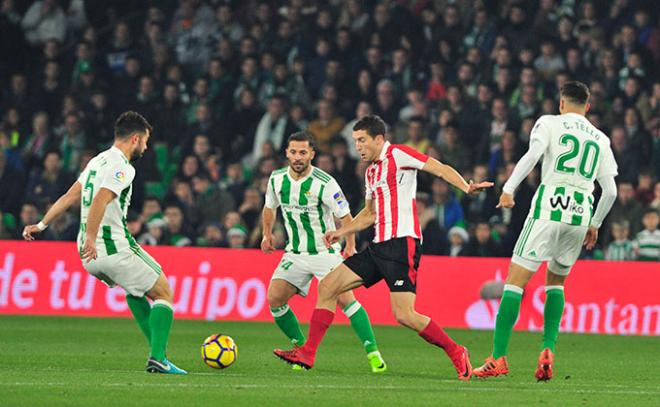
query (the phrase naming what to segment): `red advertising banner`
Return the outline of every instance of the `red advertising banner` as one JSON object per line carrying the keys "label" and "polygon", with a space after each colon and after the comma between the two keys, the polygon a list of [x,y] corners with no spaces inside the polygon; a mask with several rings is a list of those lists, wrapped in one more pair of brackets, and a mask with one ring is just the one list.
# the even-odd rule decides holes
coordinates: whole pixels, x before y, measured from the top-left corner
{"label": "red advertising banner", "polygon": [[[0,314],[95,316],[129,316],[123,290],[118,287],[110,289],[84,271],[74,243],[0,241]],[[241,250],[161,247],[145,247],[162,265],[175,292],[174,305],[177,318],[186,319],[271,321],[266,295],[269,279],[280,259],[281,253],[266,255],[256,250]],[[561,327],[564,332],[618,334],[623,335],[660,335],[660,263],[579,261],[573,269],[566,286],[566,307]],[[484,283],[505,278],[509,259],[457,258],[423,256],[419,270],[417,307],[419,311],[431,316],[444,326],[461,328],[492,329],[499,301],[481,299],[479,293]],[[543,328],[544,279],[545,272],[542,268],[531,281],[525,292],[516,329],[536,331]],[[381,283],[368,290],[360,288],[355,293],[375,324],[396,324],[390,309],[388,288]],[[290,303],[301,320],[308,321],[315,303],[315,287],[308,298],[295,297]],[[346,318],[338,312],[338,322],[347,322]]]}

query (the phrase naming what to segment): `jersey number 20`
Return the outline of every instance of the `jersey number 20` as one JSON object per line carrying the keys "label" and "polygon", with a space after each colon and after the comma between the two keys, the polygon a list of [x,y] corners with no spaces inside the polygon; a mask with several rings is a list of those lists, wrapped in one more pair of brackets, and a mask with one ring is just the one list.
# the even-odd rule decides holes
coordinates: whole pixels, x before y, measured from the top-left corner
{"label": "jersey number 20", "polygon": [[589,180],[593,178],[600,151],[598,144],[591,140],[586,141],[582,146],[576,136],[569,134],[563,134],[559,141],[561,145],[570,145],[570,149],[559,156],[556,165],[556,171],[571,174],[575,173],[576,168],[567,162],[580,155],[578,170],[580,175]]}

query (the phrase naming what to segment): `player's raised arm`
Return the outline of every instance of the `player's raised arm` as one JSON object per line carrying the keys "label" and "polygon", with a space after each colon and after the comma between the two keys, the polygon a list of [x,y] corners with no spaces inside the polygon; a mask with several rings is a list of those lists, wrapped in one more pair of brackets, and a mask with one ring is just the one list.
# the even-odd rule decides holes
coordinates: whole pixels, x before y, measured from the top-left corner
{"label": "player's raised arm", "polygon": [[486,188],[492,187],[494,183],[485,181],[476,184],[471,181],[468,183],[454,168],[439,161],[433,158],[429,157],[425,164],[421,169],[424,171],[444,179],[464,192],[468,194],[474,194],[482,192]]}
{"label": "player's raised arm", "polygon": [[510,177],[505,184],[497,208],[511,208],[516,205],[513,198],[515,191],[520,184],[528,175],[536,165],[544,153],[550,140],[547,125],[542,122],[543,116],[537,120],[530,135],[530,140],[529,149],[517,163]]}
{"label": "player's raised arm", "polygon": [[76,202],[80,200],[82,185],[77,181],[75,181],[68,191],[59,198],[51,207],[47,212],[42,220],[38,224],[25,226],[23,233],[23,238],[28,241],[34,240],[33,234],[41,232],[46,229],[51,222],[56,219],[64,213]]}

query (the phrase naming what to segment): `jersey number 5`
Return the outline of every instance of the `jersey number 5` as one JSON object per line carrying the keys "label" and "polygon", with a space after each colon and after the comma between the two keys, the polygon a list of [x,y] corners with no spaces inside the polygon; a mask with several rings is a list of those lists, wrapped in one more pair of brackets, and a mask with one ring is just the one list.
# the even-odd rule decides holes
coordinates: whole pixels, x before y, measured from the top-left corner
{"label": "jersey number 5", "polygon": [[96,176],[96,171],[91,170],[88,175],[87,179],[85,183],[83,194],[89,193],[85,196],[84,194],[82,201],[83,206],[88,207],[91,205],[93,197],[94,190],[94,186],[91,180]]}
{"label": "jersey number 5", "polygon": [[571,174],[575,173],[576,168],[567,163],[579,155],[581,149],[582,151],[579,161],[578,171],[580,175],[589,180],[593,178],[600,151],[598,144],[596,142],[589,140],[584,143],[582,149],[578,139],[574,135],[568,134],[563,134],[559,141],[561,145],[570,145],[570,149],[559,156],[556,165],[556,171]]}

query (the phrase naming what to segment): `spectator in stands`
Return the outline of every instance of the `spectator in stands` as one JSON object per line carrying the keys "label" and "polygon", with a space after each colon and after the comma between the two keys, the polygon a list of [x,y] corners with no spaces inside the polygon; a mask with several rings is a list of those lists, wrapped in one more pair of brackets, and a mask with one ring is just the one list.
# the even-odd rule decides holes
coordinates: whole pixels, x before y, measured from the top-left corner
{"label": "spectator in stands", "polygon": [[21,25],[25,33],[26,38],[30,45],[35,46],[41,46],[46,40],[54,39],[60,42],[64,41],[67,29],[67,23],[66,16],[63,10],[59,5],[57,0],[41,0],[32,4],[23,17]]}
{"label": "spectator in stands", "polygon": [[460,172],[463,172],[470,168],[472,164],[472,159],[470,151],[461,140],[461,136],[458,131],[458,124],[449,122],[443,134],[444,144],[440,146],[440,153],[443,162],[455,168]]}
{"label": "spectator in stands", "polygon": [[464,225],[464,213],[459,203],[453,195],[446,181],[436,178],[432,183],[431,208],[435,213],[439,225],[441,229],[448,230],[457,225]]}
{"label": "spectator in stands", "polygon": [[445,253],[447,248],[446,232],[441,228],[437,220],[435,211],[429,207],[430,195],[424,192],[418,192],[415,201],[423,238],[422,241],[422,250],[424,254],[428,254],[441,255]]}
{"label": "spectator in stands", "polygon": [[262,147],[264,143],[270,142],[277,153],[281,152],[284,147],[284,140],[291,134],[298,130],[288,116],[286,112],[287,101],[283,95],[276,95],[269,101],[267,111],[261,118],[254,132],[253,141],[252,156],[251,163],[257,163],[262,156]]}
{"label": "spectator in stands", "polygon": [[64,170],[72,173],[76,172],[80,165],[81,156],[86,147],[87,139],[86,135],[78,115],[74,113],[66,114],[64,124],[60,130],[59,136],[60,140],[59,147],[62,154],[62,165]]}
{"label": "spectator in stands", "polygon": [[46,205],[55,202],[60,196],[64,194],[71,184],[70,176],[62,170],[61,156],[58,150],[54,150],[47,153],[43,162],[43,169],[35,169],[30,176],[28,180],[26,192],[26,199],[37,204],[40,208],[45,209]]}
{"label": "spectator in stands", "polygon": [[[641,204],[635,200],[634,192],[634,188],[631,182],[621,181],[618,185],[618,196],[609,214],[608,219],[610,225],[615,222],[627,221],[630,226],[631,233],[635,235],[640,231],[642,224],[642,218],[643,208]],[[610,230],[611,226],[608,229],[607,237],[611,234]]]}
{"label": "spectator in stands", "polygon": [[463,256],[467,255],[467,245],[469,241],[469,236],[467,232],[463,227],[459,226],[455,226],[450,229],[449,230],[448,234],[449,246],[444,254],[452,257]]}
{"label": "spectator in stands", "polygon": [[465,255],[477,257],[499,257],[503,255],[501,246],[492,237],[490,225],[486,222],[478,222],[475,230],[474,237],[467,247]]}
{"label": "spectator in stands", "polygon": [[158,243],[160,244],[176,246],[191,246],[193,241],[192,239],[193,235],[192,230],[186,221],[182,207],[178,204],[168,204],[165,208],[164,215],[166,226],[163,235]]}
{"label": "spectator in stands", "polygon": [[192,213],[195,215],[191,221],[196,224],[205,224],[211,222],[220,222],[228,212],[236,210],[236,204],[231,194],[225,190],[217,187],[216,185],[212,184],[208,175],[201,173],[193,177],[192,182],[194,194],[194,200]]}
{"label": "spectator in stands", "polygon": [[425,153],[432,142],[426,137],[425,130],[425,124],[422,118],[418,116],[413,116],[408,122],[406,136],[404,144],[415,149],[420,152]]}
{"label": "spectator in stands", "polygon": [[210,222],[203,226],[203,233],[197,238],[196,243],[197,246],[206,247],[223,247],[225,239],[223,235],[221,226],[219,222]]}
{"label": "spectator in stands", "polygon": [[605,252],[605,259],[613,261],[630,261],[635,259],[633,244],[629,239],[629,225],[625,220],[620,222],[614,222],[611,229],[612,239]]}
{"label": "spectator in stands", "polygon": [[22,152],[22,156],[27,168],[29,169],[40,163],[51,146],[53,142],[49,125],[49,116],[44,112],[37,112],[32,119],[32,132],[25,143]]}
{"label": "spectator in stands", "polygon": [[318,105],[318,118],[310,122],[308,130],[314,135],[316,142],[316,150],[319,152],[329,153],[331,151],[330,146],[330,140],[343,129],[345,123],[343,118],[336,115],[335,108],[328,100],[321,100]]}
{"label": "spectator in stands", "polygon": [[[501,186],[519,155],[539,114],[556,114],[558,87],[571,78],[585,80],[592,90],[590,121],[609,135],[619,167],[618,183],[638,183],[640,210],[649,202],[657,208],[660,198],[650,196],[650,186],[660,178],[660,84],[652,81],[660,45],[656,13],[612,2],[601,17],[594,2],[542,2],[534,8],[517,1],[495,7],[477,2],[472,10],[461,3],[379,2],[368,7],[357,1],[320,3],[286,2],[275,13],[271,4],[257,4],[249,11],[239,2],[213,2],[193,0],[138,7],[82,8],[82,0],[61,3],[45,0],[15,8],[14,1],[4,1],[0,13],[0,108],[0,147],[5,157],[0,182],[6,182],[8,172],[40,173],[46,151],[57,150],[68,160],[73,149],[59,138],[69,116],[76,115],[86,143],[77,163],[70,164],[74,173],[110,141],[114,109],[139,109],[155,123],[154,147],[136,165],[143,169],[134,184],[134,200],[138,204],[147,191],[185,202],[196,200],[189,184],[195,174],[205,173],[213,187],[226,186],[237,207],[243,206],[248,184],[262,195],[270,172],[281,159],[281,139],[298,128],[308,128],[318,107],[335,106],[338,120],[375,112],[389,122],[391,141],[404,143],[411,117],[419,116],[429,123],[427,154],[447,162],[461,155],[466,176],[483,174],[483,162]],[[357,162],[354,169],[346,154],[356,160],[351,121],[345,127],[323,133],[321,149],[333,155],[318,154],[318,164],[335,172],[355,208],[361,204],[365,162]],[[477,221],[495,217],[502,220],[498,233],[505,247],[520,230],[539,176],[534,171],[517,192],[517,208],[492,212],[481,198],[467,205],[461,225],[473,231]],[[45,35],[33,49],[23,39],[40,31],[35,27],[22,31],[20,11],[43,9],[45,22],[54,20],[54,11],[66,8],[64,23],[52,28],[64,36]],[[264,127],[264,110],[280,95],[291,103],[280,107],[278,118],[286,118],[285,130],[278,127],[279,119]],[[14,198],[12,213],[18,214],[28,183],[20,183],[16,195],[0,197],[0,207]],[[433,192],[432,178],[419,175],[419,192]],[[446,141],[455,133],[463,151],[458,155]],[[154,244],[164,233],[154,221],[153,234],[147,241]],[[246,245],[253,245],[258,228],[251,228]],[[331,143],[339,131],[347,143]],[[184,213],[188,226],[201,222]],[[653,179],[639,172],[649,166]],[[445,221],[436,214],[429,225]],[[604,229],[600,240],[607,242],[610,235]],[[178,177],[172,178],[173,168],[182,168]],[[194,123],[185,124],[185,112]]]}
{"label": "spectator in stands", "polygon": [[[40,221],[41,215],[38,209],[37,205],[31,202],[26,202],[21,205],[19,220],[21,220],[15,229],[15,234],[14,239],[21,239],[20,233],[24,230],[25,225],[32,225]],[[36,237],[36,239],[45,239],[46,235],[42,234]]]}
{"label": "spectator in stands", "polygon": [[229,248],[238,249],[246,248],[247,240],[248,236],[247,235],[247,231],[245,227],[239,224],[234,226],[228,230],[227,234],[228,246]]}
{"label": "spectator in stands", "polygon": [[634,249],[637,260],[644,261],[660,261],[660,230],[657,229],[660,221],[660,215],[656,209],[649,208],[644,211],[642,221],[645,228],[637,234],[634,243]]}
{"label": "spectator in stands", "polygon": [[[23,199],[23,174],[7,165],[6,152],[4,151],[0,151],[0,191],[4,191],[0,195],[0,212],[7,213],[18,215]],[[30,225],[34,223],[26,223]]]}

